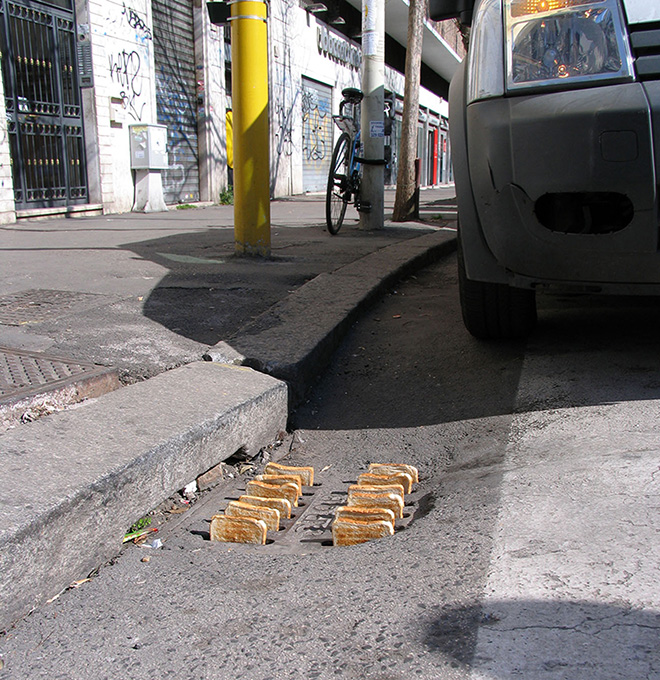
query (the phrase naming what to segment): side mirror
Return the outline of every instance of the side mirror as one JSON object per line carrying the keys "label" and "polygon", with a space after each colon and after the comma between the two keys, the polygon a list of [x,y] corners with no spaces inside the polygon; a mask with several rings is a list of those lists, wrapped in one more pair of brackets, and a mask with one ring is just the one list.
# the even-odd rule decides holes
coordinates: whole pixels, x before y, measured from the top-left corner
{"label": "side mirror", "polygon": [[440,21],[448,19],[457,18],[463,23],[467,25],[471,25],[472,13],[474,8],[475,0],[429,0],[429,15],[432,20],[436,21]]}

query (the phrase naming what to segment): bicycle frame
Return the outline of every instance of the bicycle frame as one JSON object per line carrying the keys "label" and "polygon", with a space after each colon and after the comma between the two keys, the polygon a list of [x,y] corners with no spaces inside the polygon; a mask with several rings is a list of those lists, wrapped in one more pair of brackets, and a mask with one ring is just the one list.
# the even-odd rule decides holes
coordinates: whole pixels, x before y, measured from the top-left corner
{"label": "bicycle frame", "polygon": [[[360,148],[361,138],[361,132],[359,129],[356,134],[352,139],[351,148],[351,152],[349,162],[349,177],[352,184],[356,174],[360,173],[361,166],[360,162],[356,160]],[[357,202],[358,194],[356,191],[354,198]]]}

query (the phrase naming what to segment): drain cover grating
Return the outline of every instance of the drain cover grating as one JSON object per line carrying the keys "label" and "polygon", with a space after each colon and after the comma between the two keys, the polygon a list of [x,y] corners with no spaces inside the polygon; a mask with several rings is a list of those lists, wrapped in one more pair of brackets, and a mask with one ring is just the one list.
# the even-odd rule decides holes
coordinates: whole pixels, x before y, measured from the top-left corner
{"label": "drain cover grating", "polygon": [[56,318],[64,312],[76,309],[94,307],[106,301],[108,296],[98,294],[42,289],[33,289],[0,297],[0,324],[16,326],[43,321]]}
{"label": "drain cover grating", "polygon": [[[277,532],[269,532],[266,546],[257,546],[234,543],[208,543],[220,550],[248,550],[261,549],[276,553],[303,554],[328,548],[333,545],[331,528],[336,509],[346,503],[346,488],[357,481],[343,481],[334,488],[327,484],[316,484],[312,487],[304,487],[299,507],[293,508],[292,518],[288,520],[281,520],[281,530]],[[208,530],[212,515],[220,513],[230,500],[235,500],[246,491],[243,485],[232,492],[220,495],[212,492],[205,502],[198,504],[192,511],[186,523],[190,532],[208,539]],[[403,518],[396,521],[395,533],[407,530],[415,520],[426,513],[429,502],[430,494],[419,488],[406,495]]]}
{"label": "drain cover grating", "polygon": [[113,370],[91,363],[37,353],[0,347],[0,403],[15,401],[22,398],[49,390],[53,390],[70,383],[83,379],[88,379],[106,375]]}

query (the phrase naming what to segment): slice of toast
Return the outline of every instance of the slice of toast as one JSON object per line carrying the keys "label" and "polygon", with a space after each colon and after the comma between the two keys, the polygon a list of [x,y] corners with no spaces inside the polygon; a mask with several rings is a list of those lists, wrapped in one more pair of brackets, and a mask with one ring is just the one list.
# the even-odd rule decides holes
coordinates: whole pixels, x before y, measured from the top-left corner
{"label": "slice of toast", "polygon": [[254,477],[254,480],[274,484],[292,483],[297,486],[300,494],[302,493],[302,479],[300,475],[286,474],[262,474]]}
{"label": "slice of toast", "polygon": [[368,485],[387,484],[401,484],[404,488],[404,492],[407,494],[412,491],[412,478],[408,473],[402,472],[398,472],[395,474],[385,475],[370,473],[363,473],[358,476],[358,484]]}
{"label": "slice of toast", "polygon": [[419,477],[418,468],[411,465],[400,463],[371,463],[368,471],[375,474],[384,475],[395,474],[398,472],[404,472],[411,475],[413,483],[419,483]]}
{"label": "slice of toast", "polygon": [[357,491],[352,493],[348,500],[347,506],[354,506],[384,508],[391,509],[396,518],[402,518],[404,505],[403,500],[399,495],[391,493],[386,493],[376,494],[367,492],[367,493]]}
{"label": "slice of toast", "polygon": [[280,513],[277,509],[266,507],[250,505],[246,503],[238,501],[230,501],[225,510],[225,515],[232,517],[249,517],[263,520],[266,524],[268,530],[273,531],[278,531],[280,524]]}
{"label": "slice of toast", "polygon": [[391,523],[394,528],[395,524],[395,516],[393,511],[387,508],[352,506],[341,506],[336,509],[335,514],[335,519],[349,519],[365,521],[387,521]]}
{"label": "slice of toast", "polygon": [[367,521],[348,519],[336,519],[332,524],[333,545],[340,546],[354,545],[389,536],[394,535],[394,529],[391,523],[385,520]]}
{"label": "slice of toast", "polygon": [[354,492],[369,492],[373,494],[388,493],[393,493],[401,496],[401,497],[405,504],[405,495],[403,486],[400,484],[367,485],[358,484],[353,484],[348,487],[348,493],[349,497]]}
{"label": "slice of toast", "polygon": [[210,528],[210,537],[211,541],[216,541],[238,543],[244,543],[262,545],[266,543],[267,529],[266,523],[263,520],[244,517],[230,517],[226,515],[214,515],[211,521]]}
{"label": "slice of toast", "polygon": [[277,509],[280,513],[280,519],[291,519],[291,502],[285,498],[270,498],[245,495],[241,495],[238,500],[240,502],[249,504],[254,506],[267,507]]}
{"label": "slice of toast", "polygon": [[280,485],[271,484],[260,481],[249,481],[246,486],[246,495],[273,498],[284,498],[288,500],[294,508],[298,506],[299,491],[295,484],[287,482]]}
{"label": "slice of toast", "polygon": [[302,477],[303,486],[313,486],[314,480],[314,467],[304,467],[288,466],[272,462],[268,462],[264,470],[264,474],[295,474]]}

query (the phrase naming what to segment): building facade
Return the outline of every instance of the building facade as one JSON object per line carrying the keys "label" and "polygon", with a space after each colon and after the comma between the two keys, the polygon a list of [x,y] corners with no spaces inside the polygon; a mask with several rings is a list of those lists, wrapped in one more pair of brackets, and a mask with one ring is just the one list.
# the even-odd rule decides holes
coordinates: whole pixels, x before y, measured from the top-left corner
{"label": "building facade", "polygon": [[[2,67],[0,129],[0,222],[47,214],[109,213],[131,211],[135,198],[135,173],[131,164],[130,132],[155,123],[167,127],[167,166],[161,173],[165,203],[215,202],[231,181],[231,57],[229,29],[211,24],[204,3],[185,0],[1,0],[0,44]],[[271,194],[276,197],[324,189],[336,131],[332,122],[344,87],[360,85],[361,44],[340,30],[345,21],[336,15],[323,17],[314,12],[297,0],[272,0],[269,21],[271,165]],[[449,182],[451,175],[447,128],[446,84],[459,60],[458,50],[429,25],[425,28],[445,61],[434,69],[441,85],[434,90],[423,87],[420,94],[419,145],[422,184]],[[391,161],[386,173],[391,184],[396,176],[397,145],[404,79],[399,69],[387,66],[386,93],[396,114],[391,136],[385,139]],[[345,11],[360,11],[345,4]]]}

